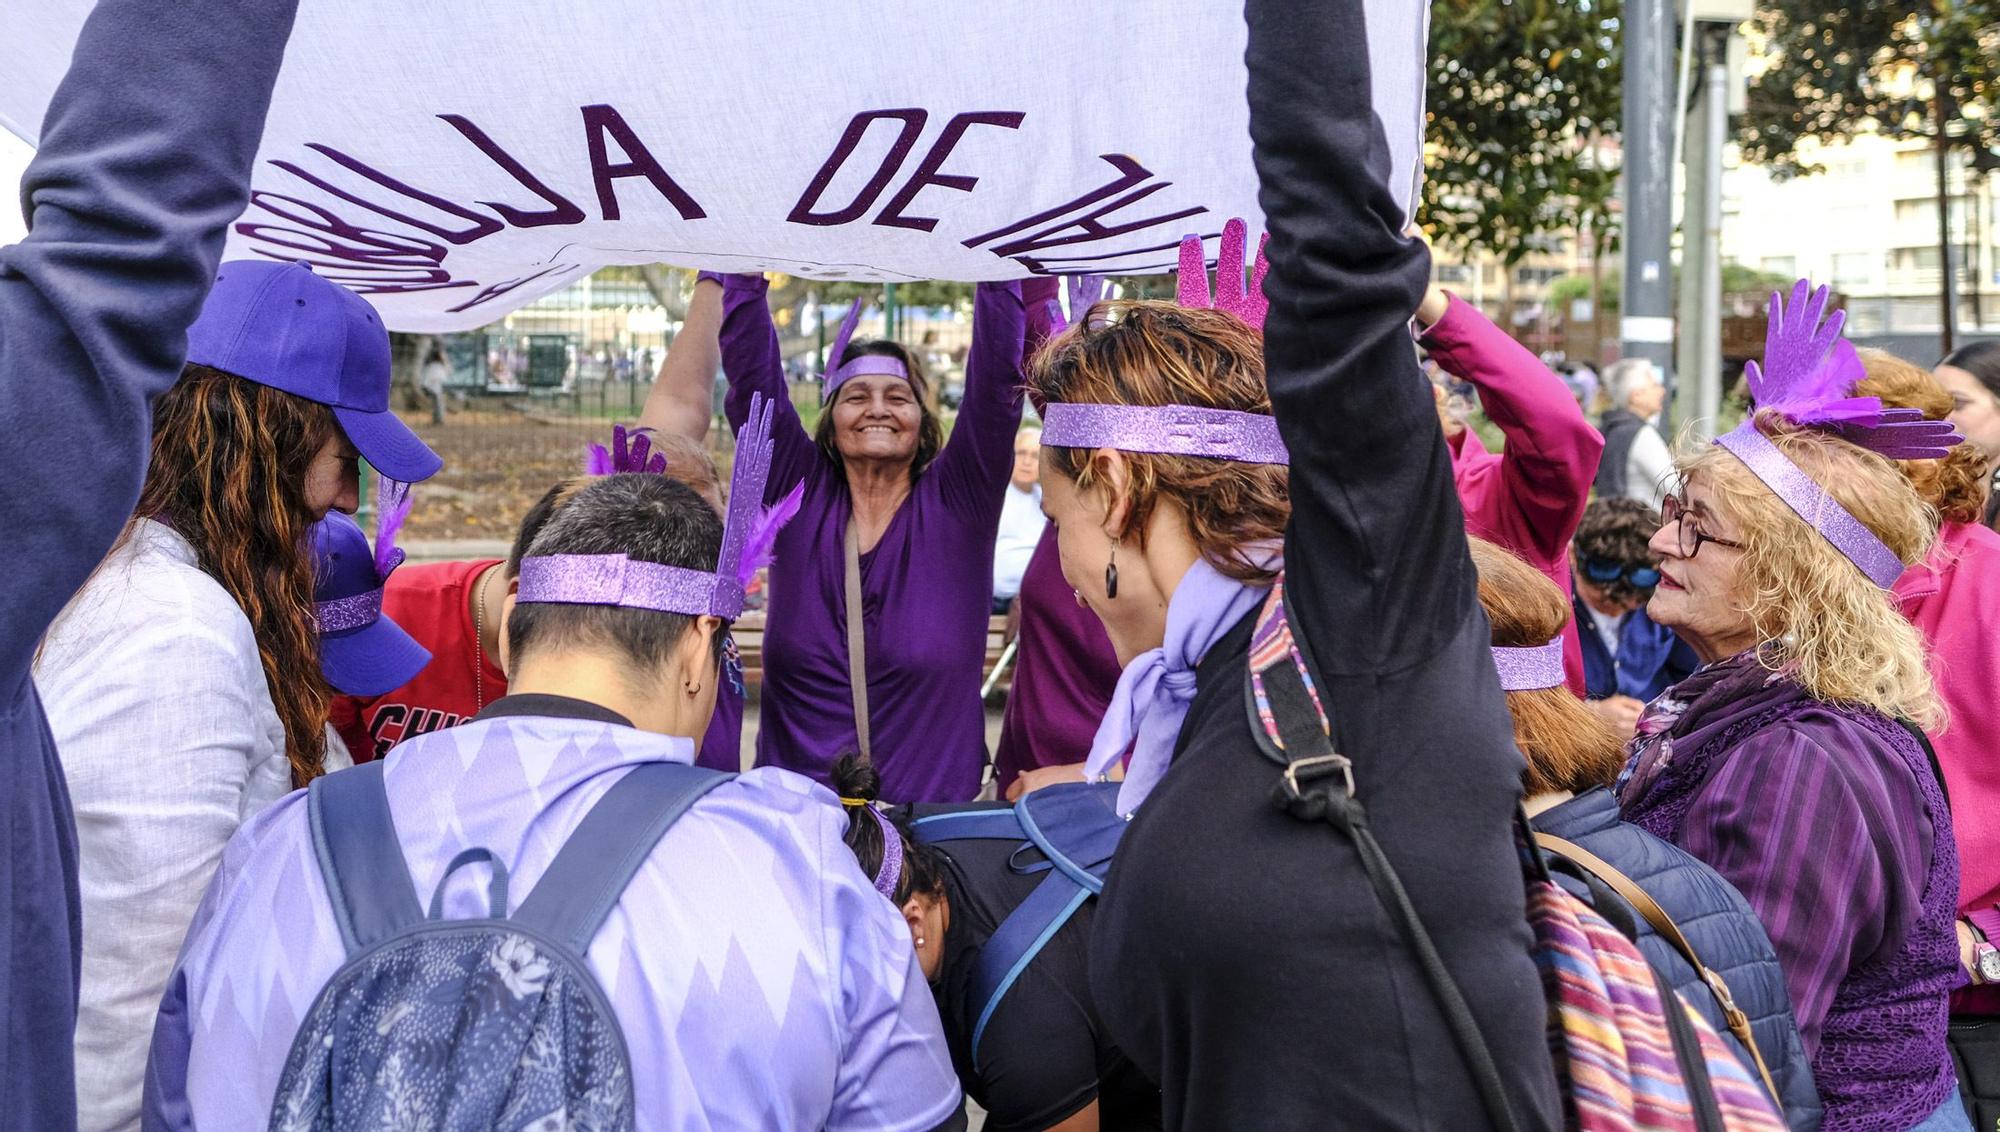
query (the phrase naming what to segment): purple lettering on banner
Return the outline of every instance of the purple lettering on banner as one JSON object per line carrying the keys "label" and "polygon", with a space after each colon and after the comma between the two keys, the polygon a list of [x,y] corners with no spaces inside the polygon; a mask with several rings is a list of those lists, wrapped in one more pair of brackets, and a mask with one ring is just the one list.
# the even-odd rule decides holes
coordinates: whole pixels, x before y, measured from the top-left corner
{"label": "purple lettering on banner", "polygon": [[439,118],[453,127],[487,157],[525,188],[552,206],[543,211],[524,211],[496,201],[480,201],[512,226],[521,228],[582,223],[587,218],[581,208],[549,187],[494,141],[478,126],[462,115],[442,113]]}
{"label": "purple lettering on banner", "polygon": [[[672,204],[683,220],[702,219],[707,215],[699,204],[679,186],[653,156],[615,108],[606,103],[581,107],[586,132],[590,161],[602,217],[609,222],[621,219],[621,211],[612,184],[617,179],[642,176]],[[627,160],[616,165],[608,161],[606,141],[607,133],[617,141]]]}
{"label": "purple lettering on banner", "polygon": [[969,128],[974,125],[986,125],[1017,130],[1025,116],[1022,112],[982,111],[958,114],[950,120],[916,171],[872,223],[877,225],[905,228],[928,232],[933,231],[939,222],[936,218],[904,216],[903,212],[923,189],[932,185],[968,192],[977,185],[977,177],[940,173],[940,169]]}
{"label": "purple lettering on banner", "polygon": [[[1106,274],[1148,274],[1177,266],[1180,240],[1171,241],[1114,252],[1103,252],[1074,256],[1018,256],[1009,257],[1035,275]],[[1152,263],[1112,263],[1133,256],[1148,255],[1164,251],[1174,253]],[[1206,237],[1212,238],[1216,233],[1207,233]]]}
{"label": "purple lettering on banner", "polygon": [[410,185],[331,147],[316,143],[306,143],[308,148],[325,156],[337,164],[399,194],[469,222],[471,226],[464,229],[450,229],[424,221],[353,194],[309,172],[289,161],[274,160],[269,163],[331,195],[432,234],[455,245],[464,244],[498,232],[503,227],[498,221],[453,202]]}
{"label": "purple lettering on banner", "polygon": [[[874,204],[907,157],[924,128],[928,115],[924,109],[905,108],[857,113],[851,120],[831,155],[817,172],[787,217],[787,222],[819,226],[831,226],[849,223],[859,218]],[[844,163],[851,157],[873,121],[899,119],[903,124],[901,133],[880,167],[850,204],[837,212],[823,213],[813,211],[822,195]]]}
{"label": "purple lettering on banner", "polygon": [[558,264],[533,274],[487,286],[467,302],[448,309],[448,313],[459,313],[492,300],[535,280],[556,272],[572,270],[579,265]]}
{"label": "purple lettering on banner", "polygon": [[253,249],[257,254],[283,261],[306,260],[328,278],[364,293],[398,293],[478,286],[474,281],[455,281],[441,265],[448,249],[414,236],[361,228],[319,205],[282,194],[261,190],[252,191],[251,206],[300,228],[241,221],[233,227],[243,238],[265,245]]}
{"label": "purple lettering on banner", "polygon": [[[1144,219],[1106,225],[1098,222],[1108,215],[1170,186],[1171,182],[1161,182],[1140,189],[1080,216],[992,248],[993,255],[1008,257],[1052,247],[1062,247],[1092,242],[1163,225],[1207,212],[1206,206],[1192,206],[1181,210]],[[1074,231],[1076,235],[1062,235]]]}
{"label": "purple lettering on banner", "polygon": [[1012,235],[1028,227],[1058,218],[1072,211],[1088,206],[1114,194],[1139,185],[1150,179],[1154,175],[1132,158],[1122,155],[1099,155],[1104,160],[1118,170],[1119,176],[1112,181],[1076,199],[1028,217],[1002,228],[962,241],[962,246],[973,248],[1000,237]]}

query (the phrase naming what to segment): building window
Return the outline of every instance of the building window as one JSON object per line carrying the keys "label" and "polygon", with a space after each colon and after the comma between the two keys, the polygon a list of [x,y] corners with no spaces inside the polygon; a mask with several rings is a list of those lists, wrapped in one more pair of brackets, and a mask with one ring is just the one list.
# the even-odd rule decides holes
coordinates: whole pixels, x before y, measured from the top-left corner
{"label": "building window", "polygon": [[1840,289],[1873,284],[1875,257],[1873,253],[1856,252],[1852,253],[1836,253],[1832,258],[1833,284]]}
{"label": "building window", "polygon": [[1899,248],[1893,252],[1895,267],[1902,270],[1937,270],[1940,265],[1939,249],[1934,246]]}
{"label": "building window", "polygon": [[1464,283],[1471,280],[1471,271],[1466,265],[1460,264],[1451,265],[1437,265],[1436,270],[1436,280],[1440,283]]}
{"label": "building window", "polygon": [[1761,269],[1765,272],[1790,278],[1798,277],[1796,256],[1784,256],[1782,257],[1766,257],[1761,260]]}

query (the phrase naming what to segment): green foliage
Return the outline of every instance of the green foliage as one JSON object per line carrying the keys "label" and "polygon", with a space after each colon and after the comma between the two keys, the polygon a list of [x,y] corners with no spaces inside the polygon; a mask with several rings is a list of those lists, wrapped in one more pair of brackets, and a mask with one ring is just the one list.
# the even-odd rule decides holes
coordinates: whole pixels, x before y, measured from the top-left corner
{"label": "green foliage", "polygon": [[1434,0],[1432,14],[1426,168],[1422,220],[1439,243],[1453,248],[1491,248],[1510,268],[1554,233],[1585,230],[1600,247],[1608,247],[1614,235],[1610,207],[1618,189],[1618,167],[1601,159],[1592,142],[1617,136],[1620,130],[1622,62],[1618,0]]}
{"label": "green foliage", "polygon": [[1753,26],[1772,65],[1750,82],[1748,110],[1738,133],[1746,161],[1767,166],[1780,176],[1815,172],[1819,168],[1798,152],[1801,141],[1837,142],[1868,130],[1894,137],[1936,138],[1938,130],[1932,91],[1941,93],[1948,144],[1972,151],[1982,168],[1992,162],[1991,154],[2000,141],[2000,0],[1763,0]]}

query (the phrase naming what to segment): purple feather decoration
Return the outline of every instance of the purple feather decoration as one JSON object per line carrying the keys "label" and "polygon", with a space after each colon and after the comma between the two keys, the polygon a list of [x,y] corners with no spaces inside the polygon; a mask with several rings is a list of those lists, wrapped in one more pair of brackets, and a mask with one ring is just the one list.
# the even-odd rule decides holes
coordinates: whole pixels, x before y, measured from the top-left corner
{"label": "purple feather decoration", "polygon": [[839,367],[863,312],[864,300],[857,298],[844,317],[824,362],[823,375],[829,375]]}
{"label": "purple feather decoration", "polygon": [[1765,358],[1745,364],[1745,375],[1756,409],[1773,411],[1796,426],[1823,429],[1892,459],[1940,458],[1960,439],[1948,421],[1929,421],[1915,409],[1885,409],[1878,398],[1849,396],[1854,385],[1866,378],[1866,368],[1852,344],[1840,336],[1845,322],[1845,312],[1826,313],[1829,287],[1811,288],[1807,280],[1797,281],[1788,300],[1776,292],[1770,298]]}
{"label": "purple feather decoration", "polygon": [[584,466],[584,474],[591,476],[607,476],[613,474],[613,456],[602,444],[594,442],[588,445]]}
{"label": "purple feather decoration", "polygon": [[374,552],[374,565],[378,578],[385,580],[405,560],[406,552],[395,545],[396,537],[413,504],[410,484],[384,477],[380,481],[376,504],[377,516]]}
{"label": "purple feather decoration", "polygon": [[801,509],[805,485],[802,480],[774,505],[762,509],[745,537],[735,575],[739,584],[747,586],[758,571],[769,564],[774,557],[776,539],[781,530]]}

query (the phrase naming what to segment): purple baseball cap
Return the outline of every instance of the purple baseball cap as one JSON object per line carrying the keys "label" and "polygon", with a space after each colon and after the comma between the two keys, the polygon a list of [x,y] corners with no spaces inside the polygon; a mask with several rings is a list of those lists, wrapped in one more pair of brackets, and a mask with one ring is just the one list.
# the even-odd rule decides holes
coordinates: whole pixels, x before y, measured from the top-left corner
{"label": "purple baseball cap", "polygon": [[318,276],[303,262],[236,260],[223,263],[198,319],[188,331],[188,360],[331,407],[348,439],[368,462],[385,476],[408,483],[427,479],[439,470],[443,461],[389,410],[391,364],[388,334],[374,308],[354,292]]}
{"label": "purple baseball cap", "polygon": [[433,655],[381,610],[385,580],[380,574],[366,535],[351,517],[333,511],[313,527],[316,613],[320,624],[321,671],[336,691],[353,696],[378,696],[397,689],[416,676],[429,662]]}

